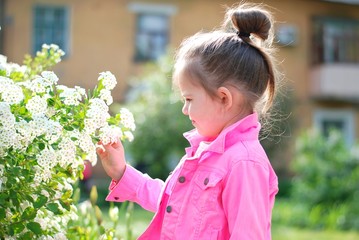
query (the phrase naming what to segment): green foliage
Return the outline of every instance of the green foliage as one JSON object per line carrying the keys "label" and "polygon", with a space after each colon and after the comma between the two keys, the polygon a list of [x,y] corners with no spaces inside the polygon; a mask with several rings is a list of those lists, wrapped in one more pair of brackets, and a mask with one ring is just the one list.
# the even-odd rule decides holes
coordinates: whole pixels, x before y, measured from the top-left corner
{"label": "green foliage", "polygon": [[132,114],[124,109],[114,117],[108,113],[108,105],[112,103],[111,91],[117,83],[115,77],[109,72],[100,73],[97,87],[86,94],[86,90],[79,87],[71,88],[57,84],[59,79],[53,71],[43,71],[59,62],[64,53],[55,45],[43,45],[43,49],[33,58],[27,55],[24,66],[7,62],[5,56],[0,55],[0,210],[0,239],[64,239],[66,234],[67,222],[76,217],[76,208],[72,199],[73,191],[72,184],[80,178],[84,169],[84,160],[89,160],[93,165],[97,162],[96,143],[100,140],[110,142],[120,139],[131,138],[131,132],[134,128]]}
{"label": "green foliage", "polygon": [[183,133],[191,129],[191,124],[187,117],[182,114],[182,104],[176,96],[172,88],[172,71],[173,61],[168,55],[163,57],[157,62],[148,65],[144,74],[132,80],[132,88],[129,92],[129,102],[127,107],[132,111],[136,120],[135,140],[126,146],[129,152],[138,168],[147,172],[153,177],[165,179],[168,175],[169,171],[177,164],[181,156],[184,155],[184,149],[188,144],[187,140],[183,137]]}
{"label": "green foliage", "polygon": [[359,178],[359,153],[358,146],[354,146],[350,148],[346,145],[342,137],[338,132],[332,131],[327,139],[316,132],[311,131],[303,134],[299,137],[297,144],[295,161],[293,163],[293,168],[296,175],[293,181],[293,190],[292,197],[307,210],[303,216],[299,216],[303,218],[302,224],[318,228],[358,229],[359,229],[359,205],[357,204],[359,199],[359,190],[358,186]]}
{"label": "green foliage", "polygon": [[[36,57],[33,58],[31,55],[25,55],[24,63],[30,70],[27,77],[29,79],[54,66],[61,61],[61,58],[65,53],[55,45],[45,45],[45,43],[42,47],[41,51],[37,52]],[[19,74],[18,71],[17,73],[13,73],[15,74]],[[13,77],[12,77],[12,79],[17,79]]]}
{"label": "green foliage", "polygon": [[[107,213],[102,212],[99,206],[97,205],[98,195],[96,186],[93,186],[90,193],[90,199],[84,201],[80,203],[76,202],[76,205],[78,209],[77,217],[73,219],[68,223],[67,238],[73,240],[89,240],[96,239],[111,240],[120,239],[132,240],[133,238],[131,219],[133,211],[133,203],[129,202],[122,203],[120,208],[116,207],[112,201],[108,212],[109,219],[110,221],[108,225],[111,227],[105,228],[104,225],[104,219],[103,215]],[[119,236],[115,233],[120,223],[119,218],[120,215],[125,215],[126,217],[124,224],[126,230],[124,236]],[[76,194],[79,194],[79,188],[76,189]],[[79,196],[76,197],[79,199]]]}

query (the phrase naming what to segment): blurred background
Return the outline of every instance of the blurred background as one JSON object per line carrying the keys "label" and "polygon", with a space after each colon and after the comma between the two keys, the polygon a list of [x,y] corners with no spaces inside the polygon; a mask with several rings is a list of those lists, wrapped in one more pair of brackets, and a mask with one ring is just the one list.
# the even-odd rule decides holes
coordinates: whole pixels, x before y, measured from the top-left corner
{"label": "blurred background", "polygon": [[[275,45],[278,49],[277,55],[284,78],[281,92],[277,98],[271,122],[264,124],[265,130],[262,134],[262,142],[279,177],[280,190],[273,214],[273,239],[359,239],[359,160],[358,138],[359,134],[359,0],[264,0],[249,2],[266,4],[275,17]],[[35,54],[44,43],[59,45],[66,54],[61,62],[53,69],[60,79],[59,84],[84,87],[90,89],[96,85],[99,72],[110,71],[117,77],[118,83],[112,94],[114,99],[113,112],[124,106],[134,113],[137,126],[134,141],[126,145],[129,162],[153,177],[165,179],[183,154],[187,144],[182,136],[183,132],[191,129],[190,122],[181,114],[181,104],[171,90],[171,77],[174,51],[183,39],[201,30],[208,31],[220,26],[223,19],[226,6],[232,6],[237,1],[223,0],[14,0],[0,0],[0,54],[7,56],[9,62],[22,63],[25,54]],[[106,197],[109,180],[99,162],[91,171],[84,186],[96,185],[102,200]],[[140,233],[152,215],[146,215],[137,228]]]}

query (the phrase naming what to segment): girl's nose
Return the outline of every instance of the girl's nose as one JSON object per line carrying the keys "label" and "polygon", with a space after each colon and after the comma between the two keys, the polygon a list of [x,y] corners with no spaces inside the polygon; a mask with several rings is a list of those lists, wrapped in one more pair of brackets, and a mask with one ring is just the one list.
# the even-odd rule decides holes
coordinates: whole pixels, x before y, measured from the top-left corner
{"label": "girl's nose", "polygon": [[185,103],[182,108],[182,112],[184,115],[188,115],[188,107],[186,103]]}

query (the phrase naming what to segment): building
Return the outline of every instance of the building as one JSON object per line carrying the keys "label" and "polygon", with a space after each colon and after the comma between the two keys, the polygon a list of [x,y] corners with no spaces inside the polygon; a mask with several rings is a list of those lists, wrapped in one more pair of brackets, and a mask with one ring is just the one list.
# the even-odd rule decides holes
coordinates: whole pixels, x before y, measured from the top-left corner
{"label": "building", "polygon": [[[155,59],[165,52],[167,46],[177,47],[183,38],[201,30],[210,30],[219,25],[223,18],[224,5],[232,5],[236,1],[228,0],[103,0],[76,1],[72,0],[0,0],[0,52],[7,56],[9,61],[20,63],[25,53],[35,53],[43,43],[57,43],[67,54],[55,70],[63,85],[79,85],[86,88],[92,88],[95,84],[99,72],[108,70],[116,75],[119,83],[115,90],[114,99],[120,102],[123,98],[129,77],[139,72],[146,61]],[[296,120],[297,131],[314,126],[326,133],[332,126],[342,131],[349,146],[359,139],[359,1],[353,0],[332,1],[310,0],[253,0],[253,2],[262,2],[270,6],[275,15],[277,44],[279,49],[279,58],[283,60],[281,67],[284,71],[287,85],[293,90],[294,108],[292,117]],[[298,132],[294,130],[293,137]]]}

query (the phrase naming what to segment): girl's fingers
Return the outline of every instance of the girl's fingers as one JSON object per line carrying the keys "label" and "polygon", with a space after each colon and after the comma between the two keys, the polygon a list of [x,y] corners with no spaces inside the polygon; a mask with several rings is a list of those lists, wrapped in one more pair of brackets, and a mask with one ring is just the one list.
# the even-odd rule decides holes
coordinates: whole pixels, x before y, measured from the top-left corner
{"label": "girl's fingers", "polygon": [[114,148],[118,148],[122,146],[121,140],[119,138],[119,140],[111,144],[112,147]]}

